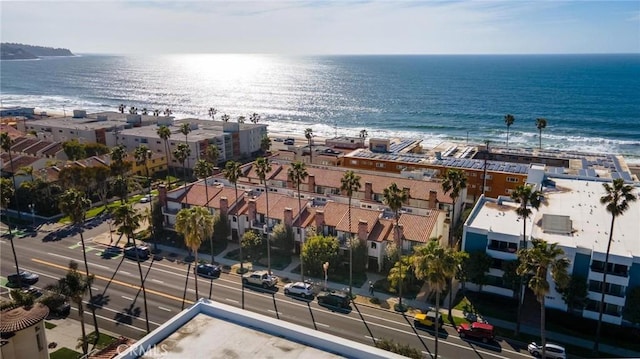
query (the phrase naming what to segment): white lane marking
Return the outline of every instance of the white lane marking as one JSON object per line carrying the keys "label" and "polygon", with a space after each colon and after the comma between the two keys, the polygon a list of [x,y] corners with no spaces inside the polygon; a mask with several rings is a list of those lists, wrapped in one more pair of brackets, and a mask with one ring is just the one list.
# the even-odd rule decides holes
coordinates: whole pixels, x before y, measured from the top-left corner
{"label": "white lane marking", "polygon": [[[48,252],[49,255],[57,257],[66,259],[67,260],[72,260],[77,262],[81,262],[83,261],[78,259],[54,253]],[[93,267],[97,267],[105,269],[109,269],[109,267],[93,263],[90,263],[90,270],[92,266]]]}
{"label": "white lane marking", "polygon": [[230,298],[225,298],[226,301],[232,302],[238,304],[239,302],[238,300],[228,299]]}
{"label": "white lane marking", "polygon": [[164,281],[153,278],[152,277],[151,281],[161,284],[164,284]]}
{"label": "white lane marking", "polygon": [[318,322],[316,322],[316,326],[317,325],[329,328],[330,326],[326,324]]}
{"label": "white lane marking", "polygon": [[99,288],[92,286],[91,289],[95,291],[99,291]]}
{"label": "white lane marking", "polygon": [[118,272],[126,275],[131,275],[131,273],[126,271],[119,270]]}
{"label": "white lane marking", "polygon": [[127,300],[128,300],[132,301],[133,299],[133,298],[126,296],[122,295],[121,297]]}
{"label": "white lane marking", "polygon": [[160,306],[158,306],[158,308],[164,311],[170,312],[172,311],[171,309]]}

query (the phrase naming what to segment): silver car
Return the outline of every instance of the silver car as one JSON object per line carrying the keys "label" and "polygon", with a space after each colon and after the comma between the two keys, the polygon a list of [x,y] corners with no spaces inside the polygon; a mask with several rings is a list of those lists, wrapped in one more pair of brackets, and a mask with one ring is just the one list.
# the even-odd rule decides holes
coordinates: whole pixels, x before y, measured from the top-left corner
{"label": "silver car", "polygon": [[299,282],[295,282],[293,283],[289,283],[284,286],[284,291],[285,295],[293,295],[300,296],[304,298],[312,298],[313,294],[312,285],[307,283]]}
{"label": "silver car", "polygon": [[[560,359],[566,359],[566,353],[565,348],[556,344],[549,343],[545,343],[545,358]],[[528,349],[529,353],[535,357],[542,357],[542,346],[533,342],[528,345]]]}

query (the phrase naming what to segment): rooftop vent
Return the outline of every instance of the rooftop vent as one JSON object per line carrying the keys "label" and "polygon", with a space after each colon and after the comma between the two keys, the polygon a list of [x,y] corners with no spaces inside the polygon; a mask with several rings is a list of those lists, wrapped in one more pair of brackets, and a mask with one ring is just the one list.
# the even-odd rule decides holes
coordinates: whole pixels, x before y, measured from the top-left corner
{"label": "rooftop vent", "polygon": [[544,214],[542,220],[542,225],[544,233],[560,234],[569,235],[572,231],[572,222],[569,216],[558,215]]}

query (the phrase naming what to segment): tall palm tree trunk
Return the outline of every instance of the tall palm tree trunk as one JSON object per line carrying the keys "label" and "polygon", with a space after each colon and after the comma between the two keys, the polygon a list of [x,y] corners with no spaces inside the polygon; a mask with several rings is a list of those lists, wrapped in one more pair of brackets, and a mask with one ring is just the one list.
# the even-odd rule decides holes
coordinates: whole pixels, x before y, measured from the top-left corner
{"label": "tall palm tree trunk", "polygon": [[[207,180],[208,176],[204,178],[205,190],[205,194],[206,198],[205,205],[206,207],[209,211],[211,214],[211,209],[209,206],[209,202],[208,189]],[[210,245],[210,249],[211,263],[212,265],[214,262],[214,251],[213,240],[213,236],[209,238]],[[208,298],[211,299],[212,294],[212,290],[213,278],[211,278],[210,281],[210,285],[209,294]]]}
{"label": "tall palm tree trunk", "polygon": [[[522,310],[525,292],[525,281],[523,276],[520,276],[518,299],[517,320],[516,324],[515,333],[516,337],[518,334],[519,336],[522,317]],[[523,249],[525,250],[527,249],[526,230],[526,217],[523,220]]]}
{"label": "tall palm tree trunk", "polygon": [[78,307],[78,311],[80,319],[81,324],[81,328],[82,342],[81,346],[83,351],[83,354],[88,354],[88,343],[86,333],[84,317],[84,310],[82,302],[82,301],[81,297],[80,299],[77,303]]}
{"label": "tall palm tree trunk", "polygon": [[[99,328],[96,313],[95,314],[96,309],[93,301],[92,286],[90,285],[88,289],[89,291],[90,302],[90,307],[92,314],[92,319],[93,319],[96,336],[94,346],[97,344],[99,337]],[[85,270],[86,276],[89,277],[90,275],[86,253],[85,240],[84,242],[83,229],[80,225],[80,234]]]}
{"label": "tall palm tree trunk", "polygon": [[[300,264],[301,280],[304,284],[304,273],[303,258],[302,253],[304,242],[304,234],[302,230],[300,230],[300,244],[299,248]],[[300,219],[302,211],[301,207],[300,188],[299,183],[297,187],[298,192],[298,196],[299,212],[298,216]]]}
{"label": "tall palm tree trunk", "polygon": [[451,226],[449,236],[449,247],[453,247],[453,238],[455,227],[455,214],[456,200],[453,200],[452,212],[451,217],[452,215],[451,222],[450,220]]}
{"label": "tall palm tree trunk", "polygon": [[[148,312],[146,295],[146,291],[145,282],[142,270],[138,251],[136,250],[135,249],[136,259],[137,265],[139,273],[141,285],[143,296],[143,302],[145,314],[145,321],[147,333],[151,332],[150,331]],[[135,246],[136,246],[135,239],[136,238],[133,239],[134,245]]]}
{"label": "tall palm tree trunk", "polygon": [[509,143],[509,126],[507,126],[507,134],[506,145],[508,149]]}
{"label": "tall palm tree trunk", "polygon": [[611,226],[609,233],[609,237],[605,259],[602,287],[601,288],[601,299],[599,305],[599,314],[597,327],[596,332],[596,339],[595,337],[593,352],[598,353],[599,349],[599,345],[602,322],[604,307],[606,284],[610,251],[613,233],[615,218],[615,216],[612,216]]}
{"label": "tall palm tree trunk", "polygon": [[[241,294],[241,308],[244,309],[245,297],[244,287],[245,287],[243,282],[242,284],[242,276],[244,273],[244,268],[243,264],[244,260],[242,246],[242,242],[239,231],[239,226],[237,232],[239,248],[240,262],[240,271],[241,289],[242,287]],[[234,185],[236,201],[236,205],[238,203],[239,199],[238,200],[237,182],[235,182]]]}
{"label": "tall palm tree trunk", "polygon": [[269,227],[268,223],[269,213],[269,204],[268,191],[266,179],[265,180],[265,186],[266,208],[266,217],[265,221],[266,231],[267,249],[268,265],[268,272],[270,276],[271,274],[271,251],[270,246]]}
{"label": "tall palm tree trunk", "polygon": [[434,358],[438,359],[438,353],[439,333],[439,328],[440,320],[439,322],[440,310],[440,302],[439,304],[440,296],[440,292],[438,289],[436,292],[436,316],[434,324],[435,330],[435,354]]}
{"label": "tall palm tree trunk", "polygon": [[13,256],[16,269],[17,278],[18,282],[18,287],[21,288],[22,286],[22,282],[19,268],[17,255],[15,250],[14,239],[13,235],[11,232],[11,228],[9,223],[9,237]]}
{"label": "tall palm tree trunk", "polygon": [[198,283],[197,269],[198,263],[198,253],[196,249],[194,252],[194,276],[195,289],[196,297],[196,302],[199,298]]}
{"label": "tall palm tree trunk", "polygon": [[349,238],[348,237],[349,255],[349,292],[350,298],[353,298],[352,292],[353,280],[353,255],[352,236],[351,232],[352,228],[351,213],[351,196],[349,197],[348,206],[349,204],[348,212],[349,230],[348,234]]}
{"label": "tall palm tree trunk", "polygon": [[[18,189],[16,184],[15,175],[15,169],[12,158],[11,149],[7,150],[9,157],[9,161],[12,165],[12,178],[14,190],[14,197],[18,214],[18,219],[21,220],[21,215],[20,204],[18,198]],[[9,220],[8,212],[7,210],[7,217]]]}
{"label": "tall palm tree trunk", "polygon": [[545,331],[546,321],[545,314],[546,316],[545,299],[543,295],[540,301],[541,329],[541,336],[542,354],[541,358],[546,358],[546,349],[545,345],[546,341]]}

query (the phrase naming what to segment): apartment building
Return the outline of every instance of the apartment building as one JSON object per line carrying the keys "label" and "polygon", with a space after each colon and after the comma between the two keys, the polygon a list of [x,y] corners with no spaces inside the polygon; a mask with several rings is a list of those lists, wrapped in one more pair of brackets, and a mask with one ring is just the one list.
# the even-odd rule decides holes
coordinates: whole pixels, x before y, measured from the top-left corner
{"label": "apartment building", "polygon": [[[526,240],[529,244],[532,239],[541,239],[560,246],[571,261],[569,273],[584,278],[588,286],[588,300],[585,308],[578,311],[585,318],[597,319],[602,285],[605,259],[611,223],[611,215],[599,201],[605,193],[603,186],[604,180],[572,178],[568,176],[538,176],[537,186],[543,191],[545,200],[538,210],[532,209],[532,214],[526,223]],[[504,196],[496,199],[481,197],[464,225],[462,249],[467,252],[484,251],[493,258],[492,268],[488,273],[488,280],[481,290],[511,297],[514,291],[503,280],[502,262],[516,260],[517,250],[522,248],[523,223],[514,210],[519,206]],[[640,244],[638,240],[640,231],[640,204],[634,201],[625,214],[616,218],[610,252],[603,321],[619,325],[624,322],[623,307],[634,304],[627,301],[629,291],[640,286]],[[562,310],[568,307],[552,284],[545,303],[547,307]],[[467,289],[480,290],[476,285],[468,283]],[[640,186],[636,183],[635,195],[640,194]]]}

